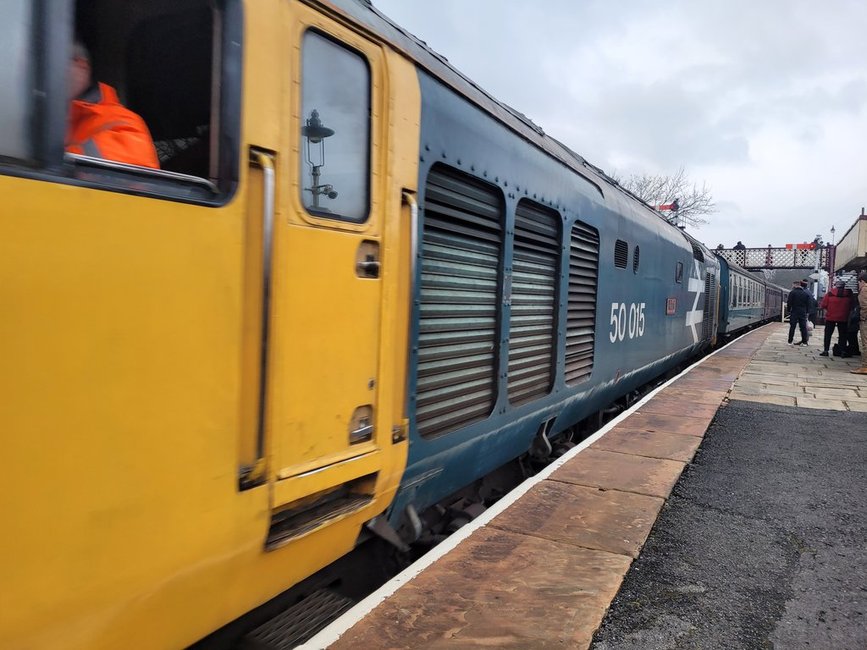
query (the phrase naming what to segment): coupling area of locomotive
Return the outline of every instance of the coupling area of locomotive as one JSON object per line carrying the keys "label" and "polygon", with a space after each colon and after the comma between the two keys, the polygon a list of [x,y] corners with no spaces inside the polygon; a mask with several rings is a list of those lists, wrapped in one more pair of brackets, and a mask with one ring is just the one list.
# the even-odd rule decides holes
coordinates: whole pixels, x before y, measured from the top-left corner
{"label": "coupling area of locomotive", "polygon": [[[577,425],[553,442],[547,455],[529,453],[492,473],[463,492],[453,496],[422,514],[427,531],[405,554],[373,534],[368,534],[353,551],[288,591],[193,646],[197,650],[229,649],[234,650],[287,650],[304,644],[344,613],[375,592],[383,598],[458,544],[474,529],[495,516],[567,460],[590,445],[673,381],[724,348],[694,358],[611,404],[607,408]],[[399,580],[391,580],[404,571]]]}

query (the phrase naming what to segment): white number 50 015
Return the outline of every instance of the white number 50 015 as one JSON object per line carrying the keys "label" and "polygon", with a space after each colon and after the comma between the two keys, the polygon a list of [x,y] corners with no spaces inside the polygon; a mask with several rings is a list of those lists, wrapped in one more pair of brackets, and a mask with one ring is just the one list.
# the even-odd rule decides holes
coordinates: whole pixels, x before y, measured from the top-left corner
{"label": "white number 50 015", "polygon": [[611,311],[610,320],[611,330],[609,334],[609,338],[612,343],[622,341],[628,336],[629,339],[643,336],[645,328],[645,314],[644,316],[645,303],[631,303],[629,304],[616,302],[611,304]]}

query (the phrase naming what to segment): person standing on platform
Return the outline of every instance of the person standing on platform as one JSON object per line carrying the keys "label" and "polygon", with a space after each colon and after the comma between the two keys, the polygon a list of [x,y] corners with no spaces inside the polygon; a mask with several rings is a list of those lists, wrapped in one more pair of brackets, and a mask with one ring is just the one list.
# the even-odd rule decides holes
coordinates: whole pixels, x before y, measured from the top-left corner
{"label": "person standing on platform", "polygon": [[810,297],[807,292],[803,289],[799,281],[795,281],[787,299],[787,306],[789,310],[790,324],[788,339],[788,344],[793,346],[793,339],[796,326],[800,327],[801,341],[794,345],[808,345],[807,319],[807,315],[810,303]]}
{"label": "person standing on platform", "polygon": [[853,306],[849,315],[848,325],[847,346],[844,352],[841,356],[845,358],[857,356],[860,356],[861,352],[858,340],[859,336],[860,310],[857,297],[853,297]]}
{"label": "person standing on platform", "polygon": [[860,309],[860,321],[861,353],[862,359],[860,368],[850,371],[851,373],[858,374],[867,375],[867,271],[863,271],[859,276],[858,281],[858,301]]}
{"label": "person standing on platform", "polygon": [[807,293],[809,301],[807,311],[807,315],[808,325],[807,323],[808,341],[814,329],[817,319],[818,307],[818,303],[809,288],[809,280],[804,278],[801,282],[802,289]]}
{"label": "person standing on platform", "polygon": [[829,356],[829,349],[835,326],[837,328],[838,338],[838,344],[834,355],[843,354],[847,346],[848,320],[853,301],[853,295],[851,290],[845,288],[844,280],[838,280],[832,290],[825,294],[820,307],[825,310],[824,346],[820,356]]}

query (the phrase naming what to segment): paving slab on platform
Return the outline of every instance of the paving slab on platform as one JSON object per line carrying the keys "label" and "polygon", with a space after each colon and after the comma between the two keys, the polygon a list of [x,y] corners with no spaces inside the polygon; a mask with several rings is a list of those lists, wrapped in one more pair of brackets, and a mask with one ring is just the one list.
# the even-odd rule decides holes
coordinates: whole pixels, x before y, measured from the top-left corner
{"label": "paving slab on platform", "polygon": [[817,327],[808,346],[791,346],[787,344],[788,324],[777,324],[763,328],[770,332],[762,348],[755,356],[733,387],[730,399],[805,408],[845,411],[862,411],[865,407],[861,400],[867,399],[867,376],[852,375],[849,371],[861,364],[858,358],[823,357],[818,355],[822,351],[823,327]]}
{"label": "paving slab on platform", "polygon": [[564,482],[601,488],[608,490],[616,490],[666,498],[676,482],[685,465],[683,462],[600,450],[590,447],[571,459],[551,474],[550,479]]}
{"label": "paving slab on platform", "polygon": [[642,430],[652,432],[660,432],[696,436],[703,436],[715,413],[706,413],[702,416],[693,417],[692,405],[686,402],[681,401],[678,411],[670,411],[666,414],[646,410],[642,407],[621,424],[631,430]]}
{"label": "paving slab on platform", "polygon": [[664,502],[662,498],[613,490],[607,490],[549,480],[537,485],[492,523],[493,527],[587,548],[636,557],[648,534]]}
{"label": "paving slab on platform", "polygon": [[631,556],[604,552],[489,527],[478,531],[437,563],[435,571],[426,571],[401,588],[399,597],[387,600],[331,647],[337,650],[355,650],[359,648],[417,649],[462,648],[587,648],[597,625],[617,591],[631,562]]}
{"label": "paving slab on platform", "polygon": [[701,442],[701,437],[659,432],[635,431],[625,427],[617,426],[592,445],[590,449],[596,449],[678,461],[686,463],[691,461]]}
{"label": "paving slab on platform", "polygon": [[728,388],[724,389],[711,389],[685,388],[686,384],[682,384],[673,389],[674,383],[672,387],[668,387],[659,392],[657,397],[661,399],[671,399],[681,402],[686,401],[692,404],[702,404],[718,407],[728,393]]}
{"label": "paving slab on platform", "polygon": [[655,399],[641,406],[638,413],[645,413],[665,415],[669,416],[674,413],[678,413],[683,410],[684,404],[688,404],[688,415],[692,418],[696,418],[708,422],[713,418],[717,411],[722,400],[722,396],[718,397],[716,404],[696,404],[685,398],[663,397],[658,395]]}
{"label": "paving slab on platform", "polygon": [[687,382],[685,378],[681,378],[671,385],[672,390],[676,392],[682,389],[701,390],[715,390],[725,392],[731,389],[733,381],[724,379],[692,379]]}

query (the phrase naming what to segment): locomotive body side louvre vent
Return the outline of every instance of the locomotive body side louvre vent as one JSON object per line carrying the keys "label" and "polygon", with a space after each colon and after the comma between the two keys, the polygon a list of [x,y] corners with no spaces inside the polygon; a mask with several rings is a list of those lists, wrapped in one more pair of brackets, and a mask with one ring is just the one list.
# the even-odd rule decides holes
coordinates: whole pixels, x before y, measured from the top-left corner
{"label": "locomotive body side louvre vent", "polygon": [[549,393],[553,385],[555,350],[555,327],[557,292],[560,269],[561,220],[559,213],[523,199],[516,208],[510,321],[509,326],[508,394],[511,404],[521,404]]}
{"label": "locomotive body side louvre vent", "polygon": [[615,267],[625,269],[627,265],[629,253],[629,247],[627,242],[618,239],[615,244],[614,257],[614,261]]}
{"label": "locomotive body side louvre vent", "polygon": [[715,274],[707,272],[705,283],[705,298],[703,311],[702,330],[702,337],[704,341],[710,339],[713,333],[714,309],[716,302],[716,289]]}
{"label": "locomotive body side louvre vent", "polygon": [[425,186],[419,307],[419,330],[416,387],[416,428],[421,436],[442,435],[488,417],[492,411],[496,400],[498,298],[503,244],[503,203],[499,190],[460,172],[438,165],[430,171]]}
{"label": "locomotive body side louvre vent", "polygon": [[570,238],[567,324],[565,354],[565,377],[567,384],[574,385],[590,378],[594,361],[596,303],[599,256],[599,235],[596,229],[577,221],[572,229]]}

